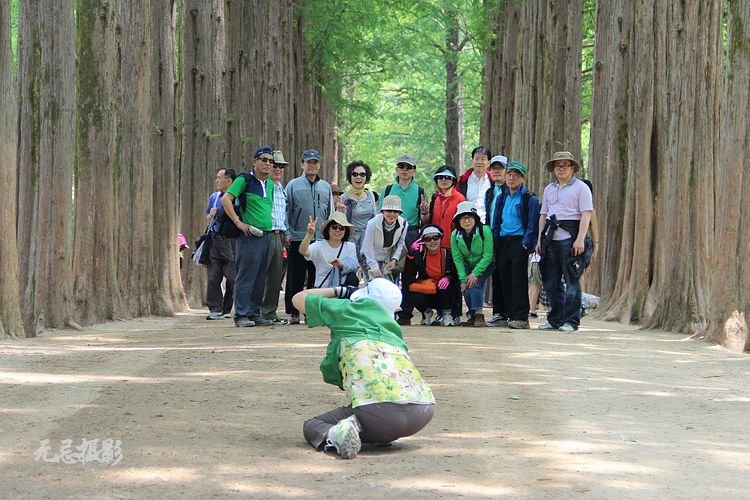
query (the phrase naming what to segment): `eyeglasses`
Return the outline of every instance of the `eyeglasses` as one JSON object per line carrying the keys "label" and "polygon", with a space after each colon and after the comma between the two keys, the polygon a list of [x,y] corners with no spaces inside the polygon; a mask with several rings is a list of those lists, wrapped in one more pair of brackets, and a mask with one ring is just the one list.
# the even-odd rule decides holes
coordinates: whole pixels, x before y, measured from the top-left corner
{"label": "eyeglasses", "polygon": [[453,179],[453,177],[452,176],[442,175],[438,175],[434,177],[436,181],[437,179],[438,181],[442,180],[448,180],[452,181]]}
{"label": "eyeglasses", "polygon": [[352,172],[351,177],[360,177],[365,178],[367,175],[367,173],[365,172]]}
{"label": "eyeglasses", "polygon": [[438,235],[434,235],[436,236],[426,236],[422,237],[422,240],[425,242],[429,242],[440,241],[442,238],[442,236]]}
{"label": "eyeglasses", "polygon": [[329,230],[344,231],[345,229],[345,227],[339,224],[333,223],[331,223],[329,227],[331,229]]}
{"label": "eyeglasses", "polygon": [[263,157],[259,157],[258,160],[264,163],[269,163],[273,164],[274,162],[273,158]]}
{"label": "eyeglasses", "polygon": [[397,168],[405,170],[412,170],[416,169],[416,166],[408,164],[402,163],[398,164],[397,163]]}
{"label": "eyeglasses", "polygon": [[276,163],[275,162],[272,166],[273,168],[280,169],[284,169],[286,166],[287,165]]}
{"label": "eyeglasses", "polygon": [[556,169],[566,169],[574,166],[571,164],[557,164],[553,167]]}

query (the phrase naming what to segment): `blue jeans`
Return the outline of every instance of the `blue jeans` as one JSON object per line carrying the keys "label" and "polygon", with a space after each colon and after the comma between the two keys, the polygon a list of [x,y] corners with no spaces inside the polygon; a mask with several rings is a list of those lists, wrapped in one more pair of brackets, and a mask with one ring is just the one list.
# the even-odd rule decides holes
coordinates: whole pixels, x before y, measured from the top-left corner
{"label": "blue jeans", "polygon": [[270,234],[266,233],[260,237],[248,236],[243,234],[238,237],[236,245],[236,277],[234,291],[235,321],[241,318],[253,319],[260,316],[260,305],[263,299],[267,270],[267,261],[270,244]]}
{"label": "blue jeans", "polygon": [[[466,289],[463,294],[467,305],[469,315],[473,315],[477,312],[481,312],[484,304],[485,289],[485,283],[487,279],[492,273],[494,269],[494,264],[491,264],[481,276],[477,276],[477,282],[474,287]],[[467,276],[473,271],[467,266],[465,267]]]}
{"label": "blue jeans", "polygon": [[543,285],[550,307],[547,317],[549,323],[556,329],[568,322],[577,329],[580,323],[581,289],[579,280],[571,278],[568,271],[568,261],[572,254],[571,253],[573,240],[570,238],[565,240],[553,241],[544,252],[542,272]]}

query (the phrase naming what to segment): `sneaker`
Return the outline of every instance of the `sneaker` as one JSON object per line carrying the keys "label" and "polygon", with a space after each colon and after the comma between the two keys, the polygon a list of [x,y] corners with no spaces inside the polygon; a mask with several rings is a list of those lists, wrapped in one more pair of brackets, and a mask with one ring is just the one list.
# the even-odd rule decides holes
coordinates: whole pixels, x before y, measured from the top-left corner
{"label": "sneaker", "polygon": [[231,319],[233,316],[231,312],[227,312],[225,313],[221,313],[223,314],[223,318],[227,319]]}
{"label": "sneaker", "polygon": [[508,321],[501,313],[495,314],[486,322],[487,326],[498,327],[508,327]]}
{"label": "sneaker", "polygon": [[560,327],[559,330],[565,333],[573,333],[577,331],[577,327],[569,323],[566,323]]}
{"label": "sneaker", "polygon": [[260,317],[254,317],[250,319],[254,322],[255,326],[269,326],[273,324],[274,323],[270,320]]}
{"label": "sneaker", "polygon": [[210,312],[208,316],[207,315],[206,320],[220,320],[225,319],[225,315],[223,313],[219,312]]}
{"label": "sneaker", "polygon": [[300,318],[299,314],[291,314],[290,317],[289,324],[296,325],[300,324]]}
{"label": "sneaker", "polygon": [[540,330],[545,330],[543,331],[552,330],[557,330],[557,328],[552,325],[548,322],[545,323],[538,326],[539,331]]}
{"label": "sneaker", "polygon": [[355,415],[351,416],[338,422],[329,433],[332,439],[327,439],[326,448],[330,446],[334,447],[339,455],[345,459],[354,459],[361,448],[361,441],[359,433],[362,429]]}
{"label": "sneaker", "polygon": [[236,319],[235,322],[236,327],[253,327],[255,326],[255,322],[246,317],[243,317]]}
{"label": "sneaker", "polygon": [[508,327],[512,329],[529,329],[529,322],[525,320],[510,320],[512,321],[508,321]]}
{"label": "sneaker", "polygon": [[442,326],[447,327],[451,327],[456,325],[456,323],[454,319],[451,314],[444,314],[442,318]]}
{"label": "sneaker", "polygon": [[528,316],[531,318],[538,318],[538,314],[536,312],[532,311],[530,311]]}
{"label": "sneaker", "polygon": [[285,319],[281,318],[277,317],[271,319],[272,325],[279,326],[283,326],[289,324],[289,321]]}
{"label": "sneaker", "polygon": [[431,309],[427,309],[423,314],[423,318],[421,322],[421,325],[425,326],[429,326],[433,324],[432,315],[433,317],[433,312]]}

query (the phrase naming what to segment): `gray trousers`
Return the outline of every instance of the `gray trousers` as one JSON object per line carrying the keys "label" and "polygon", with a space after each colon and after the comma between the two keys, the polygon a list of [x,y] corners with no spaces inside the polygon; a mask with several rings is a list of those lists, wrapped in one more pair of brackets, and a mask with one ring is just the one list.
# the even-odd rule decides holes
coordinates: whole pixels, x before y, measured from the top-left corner
{"label": "gray trousers", "polygon": [[435,404],[418,404],[376,403],[353,408],[350,406],[340,407],[306,421],[303,426],[303,434],[307,442],[317,449],[324,448],[329,430],[340,421],[354,414],[357,418],[362,428],[360,435],[361,441],[365,443],[385,444],[416,433],[428,424],[435,414]]}
{"label": "gray trousers", "polygon": [[[233,304],[233,293],[236,275],[235,262],[235,240],[226,238],[219,235],[212,235],[210,256],[209,263],[207,267],[207,304],[210,312],[220,312],[226,314],[231,312]],[[226,289],[222,294],[221,283],[224,277],[226,277]]]}
{"label": "gray trousers", "polygon": [[269,235],[270,239],[270,243],[264,297],[260,308],[261,316],[266,319],[275,319],[277,316],[277,312],[284,269],[283,264],[284,241],[285,237],[283,232],[278,234],[274,232]]}
{"label": "gray trousers", "polygon": [[237,273],[234,291],[235,321],[243,317],[251,320],[260,316],[260,304],[263,298],[263,294],[266,277],[266,267],[269,244],[269,234],[265,233],[262,237],[247,236],[243,234],[238,237],[235,250],[236,254],[235,262]]}

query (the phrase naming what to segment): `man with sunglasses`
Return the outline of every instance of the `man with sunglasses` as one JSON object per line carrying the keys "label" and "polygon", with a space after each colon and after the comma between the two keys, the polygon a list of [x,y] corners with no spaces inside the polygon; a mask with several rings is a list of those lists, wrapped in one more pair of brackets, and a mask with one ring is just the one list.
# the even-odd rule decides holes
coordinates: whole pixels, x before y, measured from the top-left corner
{"label": "man with sunglasses", "polygon": [[[269,326],[272,322],[260,316],[260,305],[262,301],[267,269],[267,259],[270,240],[269,236],[272,226],[272,209],[274,194],[274,184],[269,176],[273,163],[273,149],[267,146],[262,146],[257,148],[254,154],[253,171],[248,174],[238,176],[221,199],[222,205],[226,213],[241,233],[236,242],[235,251],[236,278],[234,291],[235,313],[235,323],[237,327]],[[245,208],[238,215],[233,206],[235,198],[245,196]]]}
{"label": "man with sunglasses", "polygon": [[425,200],[425,190],[414,181],[417,163],[415,158],[408,154],[402,154],[396,160],[396,182],[385,187],[381,194],[378,209],[382,209],[382,202],[387,196],[392,195],[398,196],[401,199],[403,211],[401,215],[407,220],[409,229],[412,234],[413,238],[406,237],[408,242],[417,239],[420,225],[420,206]]}
{"label": "man with sunglasses", "polygon": [[[285,190],[287,199],[287,230],[290,237],[290,245],[288,251],[287,276],[285,296],[286,313],[290,315],[290,324],[300,324],[299,312],[292,302],[292,297],[304,289],[306,280],[308,287],[314,287],[315,270],[313,264],[305,260],[299,251],[299,247],[307,232],[308,219],[328,220],[334,210],[332,190],[330,184],[319,176],[321,156],[316,149],[308,149],[301,155],[301,164],[302,174],[288,182]],[[315,241],[322,239],[321,231],[318,227],[314,236]]]}
{"label": "man with sunglasses", "polygon": [[275,325],[288,325],[288,320],[279,317],[277,312],[281,287],[284,271],[284,250],[288,245],[286,231],[287,204],[286,195],[282,181],[284,170],[288,164],[285,160],[282,151],[276,150],[273,153],[274,162],[270,175],[271,179],[274,183],[274,196],[272,208],[272,228],[270,236],[270,245],[267,268],[268,268],[263,301],[261,305],[261,314],[263,318],[270,321]]}

